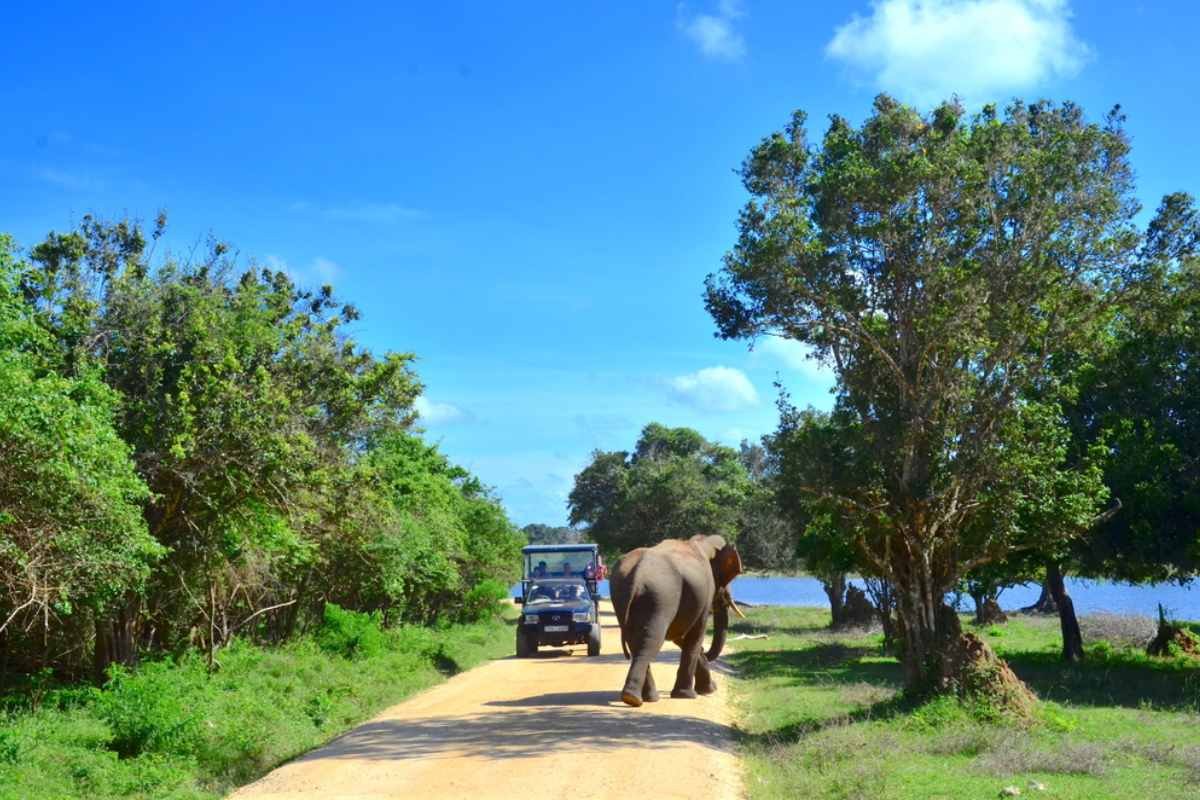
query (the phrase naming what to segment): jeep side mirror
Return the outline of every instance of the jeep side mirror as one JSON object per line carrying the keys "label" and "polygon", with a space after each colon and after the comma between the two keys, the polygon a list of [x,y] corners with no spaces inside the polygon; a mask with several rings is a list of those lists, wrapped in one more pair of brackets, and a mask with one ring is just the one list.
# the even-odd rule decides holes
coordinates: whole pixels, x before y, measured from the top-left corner
{"label": "jeep side mirror", "polygon": [[518,596],[514,598],[514,602],[517,604],[522,604],[524,603],[524,599],[522,596]]}

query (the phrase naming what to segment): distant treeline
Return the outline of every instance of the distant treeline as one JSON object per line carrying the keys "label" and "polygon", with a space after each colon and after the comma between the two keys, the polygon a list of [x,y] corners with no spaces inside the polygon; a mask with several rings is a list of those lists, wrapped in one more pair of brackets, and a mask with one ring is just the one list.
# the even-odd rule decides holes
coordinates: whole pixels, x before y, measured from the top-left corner
{"label": "distant treeline", "polygon": [[234,636],[278,642],[320,621],[326,603],[377,614],[384,624],[469,620],[486,612],[516,575],[523,538],[487,488],[420,438],[412,403],[422,390],[407,353],[373,354],[357,345],[346,329],[360,314],[325,286],[309,292],[283,272],[240,265],[223,243],[211,242],[202,255],[154,256],[166,219],[147,232],[136,222],[105,223],[86,216],[77,231],[51,235],[26,252],[0,238],[0,679],[50,666],[64,676],[103,675],[112,662],[129,664],[145,653],[204,649],[211,659]]}

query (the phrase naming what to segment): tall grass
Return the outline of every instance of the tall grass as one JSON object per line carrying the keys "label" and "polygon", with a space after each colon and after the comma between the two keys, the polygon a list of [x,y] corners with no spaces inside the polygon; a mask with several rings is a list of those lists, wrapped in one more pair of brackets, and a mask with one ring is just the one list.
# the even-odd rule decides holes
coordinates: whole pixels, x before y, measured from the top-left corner
{"label": "tall grass", "polygon": [[219,653],[220,668],[210,675],[200,654],[143,664],[136,672],[115,671],[103,688],[50,688],[32,701],[29,692],[5,698],[0,717],[0,800],[24,800],[82,798],[208,799],[217,797],[329,739],[394,702],[441,681],[448,675],[509,651],[512,627],[500,620],[469,625],[380,631],[371,618],[334,608],[316,636],[269,649],[237,642]]}
{"label": "tall grass", "polygon": [[966,706],[949,697],[915,705],[901,697],[902,669],[894,657],[884,652],[878,633],[830,633],[827,609],[751,608],[748,621],[734,624],[733,633],[766,634],[768,638],[737,640],[725,661],[739,672],[733,682],[748,797],[896,800],[995,798],[1007,786],[1018,786],[1023,795],[1082,800],[1125,800],[1137,796],[1166,800],[1200,798],[1200,658],[1151,658],[1141,646],[1145,625],[1140,620],[1081,619],[1087,630],[1113,639],[1090,639],[1082,664],[1064,664],[1057,618],[1015,617],[1008,624],[974,627],[1042,699],[1036,721],[1023,726],[999,721],[985,708]]}

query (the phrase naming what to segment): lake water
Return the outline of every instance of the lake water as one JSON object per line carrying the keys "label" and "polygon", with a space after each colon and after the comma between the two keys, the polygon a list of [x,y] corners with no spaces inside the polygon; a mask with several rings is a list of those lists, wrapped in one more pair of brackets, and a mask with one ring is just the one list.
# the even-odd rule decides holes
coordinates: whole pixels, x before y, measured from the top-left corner
{"label": "lake water", "polygon": [[[1104,611],[1157,617],[1157,604],[1162,603],[1174,617],[1182,619],[1200,620],[1200,586],[1177,586],[1172,584],[1136,585],[1068,578],[1066,584],[1079,615]],[[782,577],[740,576],[732,585],[734,597],[744,602],[763,605],[826,606],[828,601],[819,581],[810,577]],[[999,602],[1006,611],[1034,604],[1040,593],[1040,585],[1032,584],[1010,588],[1000,595]],[[608,597],[608,581],[600,581],[600,593]],[[973,602],[965,597],[966,610],[973,609]],[[513,587],[514,596],[520,587]]]}

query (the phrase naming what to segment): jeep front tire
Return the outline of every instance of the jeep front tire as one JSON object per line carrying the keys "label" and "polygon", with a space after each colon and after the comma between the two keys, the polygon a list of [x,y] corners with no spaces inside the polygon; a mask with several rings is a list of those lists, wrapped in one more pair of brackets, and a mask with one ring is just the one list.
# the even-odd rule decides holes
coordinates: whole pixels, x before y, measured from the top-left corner
{"label": "jeep front tire", "polygon": [[518,658],[526,658],[530,657],[536,653],[537,647],[536,642],[531,640],[531,638],[522,627],[518,626],[516,634],[516,654]]}
{"label": "jeep front tire", "polygon": [[601,626],[597,623],[592,623],[589,632],[587,640],[587,652],[589,657],[595,657],[600,655],[601,649]]}

